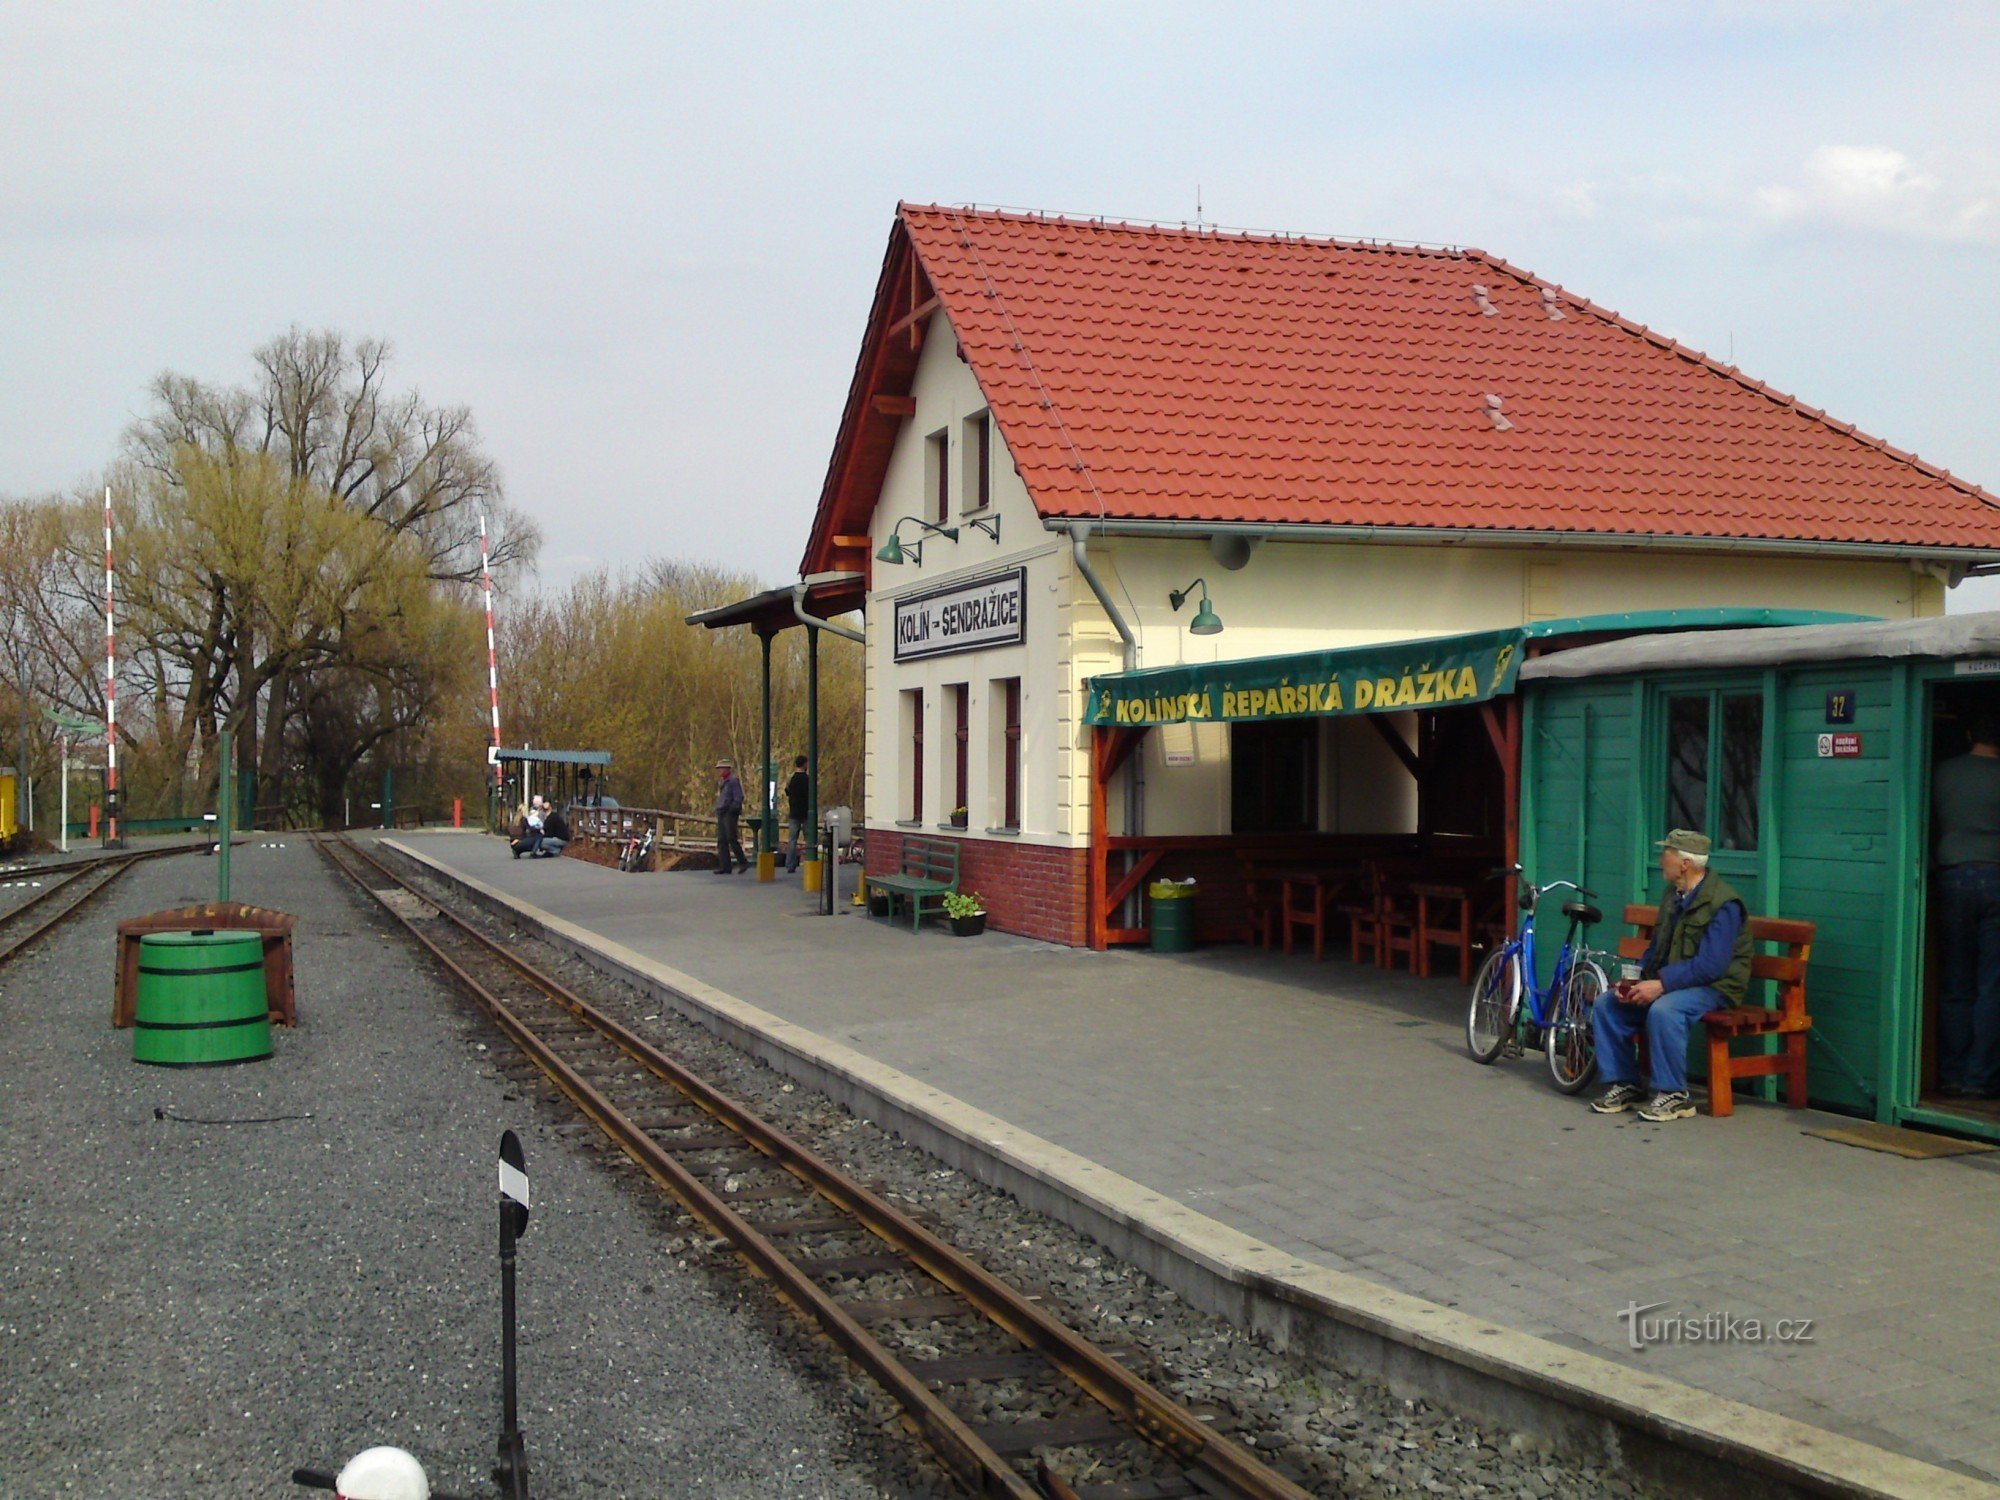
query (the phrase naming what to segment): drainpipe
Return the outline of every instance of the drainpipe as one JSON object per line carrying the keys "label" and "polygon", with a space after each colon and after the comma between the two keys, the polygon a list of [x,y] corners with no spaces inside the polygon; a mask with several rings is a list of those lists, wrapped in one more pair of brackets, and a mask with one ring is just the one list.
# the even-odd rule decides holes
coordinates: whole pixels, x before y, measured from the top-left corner
{"label": "drainpipe", "polygon": [[1087,540],[1090,527],[1088,522],[1067,526],[1072,545],[1073,558],[1079,571],[1104,609],[1123,643],[1125,670],[1134,670],[1137,665],[1138,648],[1136,638],[1116,606],[1103,582],[1090,565],[1087,555]]}
{"label": "drainpipe", "polygon": [[816,630],[826,630],[857,643],[866,643],[862,632],[811,615],[805,610],[804,603],[808,585],[803,581],[794,585],[792,592],[794,614],[801,624]]}
{"label": "drainpipe", "polygon": [[[1122,640],[1125,671],[1137,667],[1138,644],[1134,633],[1118,609],[1104,583],[1092,567],[1087,556],[1088,522],[1068,526],[1074,562]],[[1143,828],[1144,785],[1142,752],[1136,751],[1127,761],[1127,779],[1125,791],[1125,824],[1128,834],[1137,835]],[[1129,927],[1136,923],[1137,893],[1126,899],[1124,924]]]}

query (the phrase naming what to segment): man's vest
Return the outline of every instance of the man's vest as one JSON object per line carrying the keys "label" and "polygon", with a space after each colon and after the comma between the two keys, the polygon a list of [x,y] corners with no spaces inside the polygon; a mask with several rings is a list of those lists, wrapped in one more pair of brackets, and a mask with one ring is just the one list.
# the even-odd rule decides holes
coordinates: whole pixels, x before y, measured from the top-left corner
{"label": "man's vest", "polygon": [[1729,968],[1713,985],[1731,1007],[1745,1002],[1754,956],[1754,947],[1749,928],[1747,905],[1733,888],[1711,870],[1689,896],[1686,905],[1676,917],[1673,910],[1678,894],[1670,887],[1660,907],[1660,923],[1644,971],[1651,978],[1668,965],[1693,959],[1712,920],[1732,900],[1745,908],[1744,922],[1737,935]]}

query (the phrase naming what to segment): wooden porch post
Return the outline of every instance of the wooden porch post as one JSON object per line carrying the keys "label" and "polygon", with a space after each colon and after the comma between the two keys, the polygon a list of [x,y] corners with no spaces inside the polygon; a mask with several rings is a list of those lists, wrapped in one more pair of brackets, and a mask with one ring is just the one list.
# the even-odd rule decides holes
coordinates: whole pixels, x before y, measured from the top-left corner
{"label": "wooden porch post", "polygon": [[1090,788],[1087,870],[1087,940],[1092,949],[1102,951],[1108,947],[1103,899],[1108,877],[1108,812],[1107,789],[1110,739],[1114,731],[1102,726],[1093,726],[1089,748]]}

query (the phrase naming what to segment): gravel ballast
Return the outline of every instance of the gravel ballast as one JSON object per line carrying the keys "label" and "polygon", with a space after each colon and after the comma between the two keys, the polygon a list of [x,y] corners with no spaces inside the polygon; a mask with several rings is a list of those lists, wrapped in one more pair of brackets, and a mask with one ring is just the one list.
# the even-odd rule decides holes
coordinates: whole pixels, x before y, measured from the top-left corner
{"label": "gravel ballast", "polygon": [[[417,865],[391,859],[421,886],[488,931],[504,934],[526,956],[844,1170],[883,1185],[888,1196],[941,1225],[946,1238],[1016,1285],[1048,1289],[1055,1314],[1091,1339],[1137,1349],[1132,1368],[1251,1445],[1315,1494],[1373,1496],[1638,1497],[1652,1493],[1621,1473],[1550,1455],[1525,1436],[1480,1427],[1445,1411],[1272,1350],[1217,1318],[1203,1313],[1073,1230],[958,1172],[733,1047],[647,993],[470,907]],[[850,1376],[850,1398],[883,1422],[887,1404]],[[718,1256],[716,1274],[727,1275],[733,1262]]]}
{"label": "gravel ballast", "polygon": [[566,1118],[502,1071],[498,1034],[300,839],[255,840],[234,852],[234,897],[297,914],[298,1028],[277,1031],[274,1060],[228,1068],[172,1071],[133,1064],[130,1035],[108,1025],[115,921],[214,897],[215,863],[196,854],[142,863],[66,927],[0,971],[0,1431],[0,1495],[286,1496],[293,1465],[331,1467],[377,1441],[411,1448],[439,1489],[484,1494],[500,1417],[494,1151],[503,1127],[521,1132],[537,1203],[520,1255],[522,1417],[536,1496],[868,1496],[928,1490],[905,1473],[907,1441],[857,1421],[841,1363],[807,1339],[773,1340],[771,1299],[759,1284],[707,1268],[720,1257],[649,1186],[610,1170]]}

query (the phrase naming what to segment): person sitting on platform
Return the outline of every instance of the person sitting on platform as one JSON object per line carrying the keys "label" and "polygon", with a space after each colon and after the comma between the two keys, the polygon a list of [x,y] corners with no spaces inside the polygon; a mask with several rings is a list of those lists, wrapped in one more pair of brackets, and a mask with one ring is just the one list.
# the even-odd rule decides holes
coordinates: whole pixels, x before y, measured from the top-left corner
{"label": "person sitting on platform", "polygon": [[[1603,993],[1594,1004],[1592,1018],[1597,1063],[1609,1086],[1590,1106],[1600,1114],[1616,1114],[1634,1107],[1642,1120],[1661,1123],[1694,1115],[1686,1074],[1687,1035],[1695,1021],[1714,1010],[1744,1004],[1754,956],[1744,901],[1721,877],[1708,872],[1711,839],[1692,830],[1676,829],[1658,844],[1661,869],[1669,884],[1638,982]],[[1643,1027],[1648,1047],[1653,1097],[1640,1105],[1646,1091],[1638,1079],[1637,1037]]]}
{"label": "person sitting on platform", "polygon": [[513,856],[518,859],[525,854],[532,855],[540,843],[543,833],[543,821],[539,806],[540,798],[536,798],[533,803],[520,808],[511,845]]}
{"label": "person sitting on platform", "polygon": [[555,857],[560,855],[571,836],[571,829],[560,810],[551,805],[545,805],[542,834],[533,852],[533,857]]}

